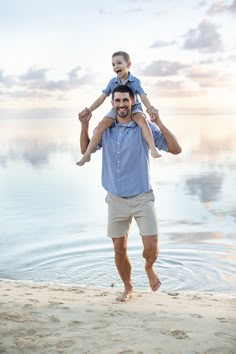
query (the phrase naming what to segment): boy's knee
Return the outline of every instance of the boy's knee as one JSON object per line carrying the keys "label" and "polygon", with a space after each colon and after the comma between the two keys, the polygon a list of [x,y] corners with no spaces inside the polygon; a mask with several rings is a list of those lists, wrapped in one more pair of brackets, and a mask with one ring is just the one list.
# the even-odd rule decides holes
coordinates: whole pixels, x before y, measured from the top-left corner
{"label": "boy's knee", "polygon": [[134,113],[132,116],[132,119],[138,124],[143,124],[147,125],[147,122],[145,114],[140,112],[136,112],[138,113]]}
{"label": "boy's knee", "polygon": [[101,121],[99,122],[96,128],[97,129],[101,131],[104,131],[105,130],[112,125],[113,121],[113,119],[108,117],[106,117]]}

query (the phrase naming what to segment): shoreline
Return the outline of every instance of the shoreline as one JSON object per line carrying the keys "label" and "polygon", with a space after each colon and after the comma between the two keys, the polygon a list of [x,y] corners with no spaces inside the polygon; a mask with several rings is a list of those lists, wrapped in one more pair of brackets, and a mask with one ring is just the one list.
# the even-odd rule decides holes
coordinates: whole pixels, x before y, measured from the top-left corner
{"label": "shoreline", "polygon": [[0,280],[0,353],[41,353],[45,354],[62,353],[99,353],[103,354],[128,353],[150,354],[177,353],[236,353],[236,300],[234,295],[190,292],[192,293],[168,292],[134,291],[134,295],[128,303],[120,303],[116,299],[123,289],[111,288],[92,288],[63,284],[53,284],[26,282],[10,280]]}

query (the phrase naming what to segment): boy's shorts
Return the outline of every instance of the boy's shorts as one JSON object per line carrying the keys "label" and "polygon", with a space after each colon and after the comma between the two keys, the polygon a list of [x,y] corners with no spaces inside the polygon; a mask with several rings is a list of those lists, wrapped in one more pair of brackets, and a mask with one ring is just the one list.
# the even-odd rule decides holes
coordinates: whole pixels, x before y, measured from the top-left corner
{"label": "boy's shorts", "polygon": [[117,238],[128,235],[129,230],[131,225],[132,218],[135,219],[138,226],[140,235],[145,236],[158,235],[158,225],[155,206],[155,198],[154,194],[151,190],[150,192],[144,193],[131,197],[127,197],[123,198],[112,194],[108,192],[105,200],[108,205],[108,217],[107,236],[113,238]]}

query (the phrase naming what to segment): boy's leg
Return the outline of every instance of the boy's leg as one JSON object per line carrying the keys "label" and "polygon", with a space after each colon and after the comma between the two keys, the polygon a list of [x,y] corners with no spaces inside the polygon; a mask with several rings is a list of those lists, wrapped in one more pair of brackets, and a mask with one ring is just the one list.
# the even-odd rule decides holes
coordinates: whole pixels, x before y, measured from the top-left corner
{"label": "boy's leg", "polygon": [[95,150],[95,148],[100,141],[102,137],[103,132],[109,127],[112,125],[113,121],[113,119],[109,117],[104,117],[103,119],[98,125],[90,141],[85,153],[82,158],[81,160],[76,163],[79,166],[81,166],[90,161],[91,157],[91,153]]}
{"label": "boy's leg", "polygon": [[144,138],[148,144],[151,151],[151,155],[155,158],[157,158],[161,157],[155,145],[152,133],[150,128],[145,118],[142,113],[134,113],[132,118],[139,126],[141,128],[142,132]]}

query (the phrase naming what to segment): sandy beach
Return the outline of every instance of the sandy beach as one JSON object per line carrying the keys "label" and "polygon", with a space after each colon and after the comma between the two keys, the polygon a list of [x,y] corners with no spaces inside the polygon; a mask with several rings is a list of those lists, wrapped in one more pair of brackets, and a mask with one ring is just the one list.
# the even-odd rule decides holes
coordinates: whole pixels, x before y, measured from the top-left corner
{"label": "sandy beach", "polygon": [[105,289],[94,289],[71,286],[55,286],[37,283],[26,283],[11,281],[0,281],[0,353],[51,353],[110,353],[136,353],[141,354],[162,353],[236,353],[236,302],[234,297],[217,294],[171,293],[144,291],[137,291],[128,303],[121,303],[116,300],[121,291],[113,288]]}

